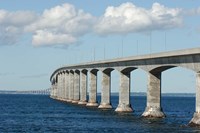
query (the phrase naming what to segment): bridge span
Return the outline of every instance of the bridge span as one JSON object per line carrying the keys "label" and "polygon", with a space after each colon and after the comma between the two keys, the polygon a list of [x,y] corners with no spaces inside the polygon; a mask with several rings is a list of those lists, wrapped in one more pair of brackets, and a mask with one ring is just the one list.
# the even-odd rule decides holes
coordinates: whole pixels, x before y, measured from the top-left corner
{"label": "bridge span", "polygon": [[[119,94],[119,102],[118,106],[114,111],[121,112],[129,112],[133,111],[133,110],[130,104],[130,75],[131,71],[138,69],[142,69],[148,73],[147,94],[147,99],[146,108],[142,116],[145,117],[155,117],[160,118],[165,117],[164,113],[161,106],[161,76],[162,72],[171,68],[177,67],[181,67],[189,69],[196,73],[196,106],[193,118],[192,119],[189,124],[192,125],[200,125],[200,48],[190,49],[174,51],[153,54],[114,59],[98,61],[91,62],[74,65],[64,66],[59,68],[54,71],[50,78],[51,84],[52,84],[50,96],[55,99],[63,101],[75,103],[80,104],[84,104],[87,106],[97,107],[103,109],[107,109],[112,108],[110,99],[111,87],[111,71],[116,70],[120,73]],[[102,72],[101,91],[101,99],[100,106],[97,102],[97,73],[98,71]],[[87,86],[88,80],[90,80],[89,89],[89,101],[87,98]],[[90,79],[87,78],[90,74]]]}

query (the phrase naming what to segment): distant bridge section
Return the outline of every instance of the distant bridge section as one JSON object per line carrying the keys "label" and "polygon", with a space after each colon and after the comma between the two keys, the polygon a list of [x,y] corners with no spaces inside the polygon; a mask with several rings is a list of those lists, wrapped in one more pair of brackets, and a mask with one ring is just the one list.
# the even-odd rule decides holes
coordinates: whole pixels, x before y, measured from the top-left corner
{"label": "distant bridge section", "polygon": [[51,88],[47,88],[49,89],[34,90],[19,91],[10,91],[4,90],[0,91],[0,94],[29,94],[44,95],[50,95]]}
{"label": "distant bridge section", "polygon": [[[176,67],[181,67],[189,69],[196,73],[196,110],[193,118],[190,123],[192,125],[200,125],[200,48],[193,48],[195,49],[190,49],[153,54],[123,58],[119,58],[110,60],[105,60],[73,65],[61,67],[55,70],[51,76],[50,80],[52,84],[51,93],[51,97],[55,99],[64,101],[69,102],[81,104],[86,104],[86,106],[97,106],[104,109],[112,108],[110,100],[111,84],[111,71],[116,70],[120,73],[119,94],[119,102],[118,106],[115,111],[122,112],[129,112],[133,110],[130,104],[130,72],[137,69],[141,69],[147,72],[148,76],[147,93],[147,101],[146,108],[142,116],[147,117],[165,117],[164,113],[161,106],[161,76],[163,71]],[[103,75],[101,83],[102,87],[101,98],[101,102],[99,106],[96,98],[97,94],[97,73],[99,70]],[[89,81],[89,100],[87,100],[87,87],[88,79]],[[90,79],[87,78],[89,73]]]}
{"label": "distant bridge section", "polygon": [[49,89],[38,90],[34,90],[22,91],[16,91],[16,93],[21,94],[30,94],[43,95],[50,95],[51,88],[47,88]]}

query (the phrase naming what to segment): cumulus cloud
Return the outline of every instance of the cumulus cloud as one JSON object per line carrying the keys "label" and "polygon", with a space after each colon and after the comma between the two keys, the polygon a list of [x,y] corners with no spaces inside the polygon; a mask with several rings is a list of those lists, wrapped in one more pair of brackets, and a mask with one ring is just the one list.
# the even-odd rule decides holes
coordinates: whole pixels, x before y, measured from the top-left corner
{"label": "cumulus cloud", "polygon": [[17,26],[21,27],[22,26],[27,25],[33,22],[36,18],[37,17],[35,13],[30,11],[23,11],[9,12],[5,10],[0,10],[0,21],[1,25],[5,25],[7,26],[11,25],[14,26],[18,27]]}
{"label": "cumulus cloud", "polygon": [[9,45],[14,44],[18,42],[20,37],[26,33],[32,34],[32,44],[35,46],[46,46],[65,45],[72,44],[76,43],[79,38],[92,30],[96,19],[91,14],[83,12],[85,11],[78,9],[76,9],[73,5],[69,4],[63,4],[52,8],[44,10],[42,14],[37,14],[33,12],[27,11],[21,11],[11,12],[4,10],[0,10],[0,45]]}
{"label": "cumulus cloud", "polygon": [[134,32],[138,32],[154,30],[159,30],[173,28],[181,26],[182,24],[181,9],[175,8],[168,8],[158,3],[154,3],[151,8],[152,9],[147,9],[140,7],[138,7],[132,3],[128,2],[120,5],[121,6],[115,7],[111,6],[107,8],[104,14],[100,19],[98,24],[96,25],[95,29],[97,33],[104,34],[118,34],[125,33],[125,34]]}
{"label": "cumulus cloud", "polygon": [[13,26],[8,26],[6,27],[0,27],[0,45],[12,45],[17,43],[19,39],[21,34],[22,34],[22,31],[20,29]]}
{"label": "cumulus cloud", "polygon": [[[33,12],[29,11],[21,11],[11,12],[4,10],[0,10],[0,45],[7,44],[13,44],[17,43],[22,35],[27,34],[32,35],[32,44],[35,46],[58,46],[62,45],[66,46],[77,43],[81,37],[90,32],[94,32],[100,35],[119,34],[126,34],[138,32],[143,32],[157,30],[162,30],[175,28],[180,27],[183,23],[183,18],[184,12],[190,12],[179,8],[170,8],[165,6],[158,3],[153,3],[151,8],[148,9],[134,5],[133,3],[128,2],[120,5],[121,6],[115,7],[111,6],[107,8],[102,16],[98,17],[93,16],[89,13],[87,13],[80,9],[76,9],[73,5],[67,3],[60,5],[54,7],[49,9],[45,9],[41,14],[37,14]],[[191,14],[200,14],[200,8],[190,10]]]}
{"label": "cumulus cloud", "polygon": [[0,41],[0,45],[11,45],[17,43],[17,42],[22,34],[24,33],[24,29],[23,31],[24,26],[31,24],[37,17],[38,16],[34,13],[29,11],[23,11],[11,12],[4,10],[0,10]]}
{"label": "cumulus cloud", "polygon": [[61,45],[59,44],[66,45],[71,44],[77,42],[78,38],[86,34],[92,30],[95,21],[95,17],[94,17],[88,13],[86,13],[82,10],[77,10],[73,5],[69,4],[62,4],[64,5],[53,7],[55,8],[47,9],[45,10],[38,20],[30,25],[26,26],[25,30],[31,32],[33,32],[33,39],[32,41],[33,45],[37,46],[56,45]]}
{"label": "cumulus cloud", "polygon": [[36,46],[48,46],[53,45],[57,44],[55,45],[71,44],[75,43],[77,40],[77,39],[69,34],[64,34],[54,33],[42,30],[38,30],[40,31],[37,31],[35,35],[33,35],[32,44],[34,44]]}

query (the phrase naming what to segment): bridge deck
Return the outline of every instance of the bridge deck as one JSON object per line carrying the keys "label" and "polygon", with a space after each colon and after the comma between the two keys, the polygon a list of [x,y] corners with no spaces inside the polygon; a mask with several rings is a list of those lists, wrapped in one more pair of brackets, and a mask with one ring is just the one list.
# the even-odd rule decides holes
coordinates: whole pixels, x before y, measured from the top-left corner
{"label": "bridge deck", "polygon": [[125,57],[123,58],[119,58],[104,60],[89,62],[78,64],[69,65],[63,66],[59,68],[54,71],[50,78],[51,79],[53,75],[59,71],[64,69],[79,68],[88,68],[90,66],[104,64],[118,63],[122,62],[135,61],[141,61],[145,60],[152,59],[171,57],[182,56],[187,55],[191,55],[200,54],[200,48],[191,48],[193,49],[188,49],[172,51],[156,53],[149,54],[136,56]]}

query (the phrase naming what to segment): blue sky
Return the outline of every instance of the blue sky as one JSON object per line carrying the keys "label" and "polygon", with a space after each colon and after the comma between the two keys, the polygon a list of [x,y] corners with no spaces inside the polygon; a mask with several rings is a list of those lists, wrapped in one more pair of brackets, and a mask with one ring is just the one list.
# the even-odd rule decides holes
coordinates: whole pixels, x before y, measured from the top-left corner
{"label": "blue sky", "polygon": [[[49,78],[52,72],[57,68],[63,65],[74,64],[96,60],[110,59],[114,58],[147,54],[175,50],[199,47],[200,37],[200,6],[198,0],[175,0],[156,0],[134,0],[130,1],[118,0],[104,0],[98,1],[84,0],[36,0],[32,1],[22,0],[0,0],[0,67],[0,90],[35,90],[48,88],[50,85]],[[195,73],[189,70],[182,68],[173,68],[163,73],[162,82],[162,92],[195,92]],[[147,76],[143,70],[137,70],[132,73],[131,87],[134,92],[146,92]],[[112,91],[118,91],[118,86],[114,83],[118,82],[118,78],[112,78]],[[111,76],[117,77],[118,74],[115,70]]]}

